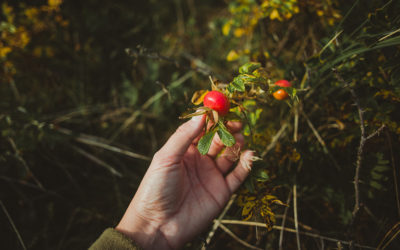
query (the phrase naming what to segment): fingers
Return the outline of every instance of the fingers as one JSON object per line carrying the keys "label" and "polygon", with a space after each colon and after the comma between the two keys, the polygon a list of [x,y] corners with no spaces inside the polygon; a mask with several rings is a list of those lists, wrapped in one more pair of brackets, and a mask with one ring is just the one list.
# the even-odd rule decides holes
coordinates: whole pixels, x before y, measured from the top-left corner
{"label": "fingers", "polygon": [[[213,158],[215,158],[221,151],[224,147],[224,146],[217,133],[214,137],[211,145],[207,155]],[[234,134],[240,131],[242,127],[242,123],[238,122],[233,122],[231,121],[227,123],[227,127],[229,131],[233,134]]]}
{"label": "fingers", "polygon": [[203,129],[205,121],[205,115],[201,116],[196,116],[191,119],[180,126],[176,131],[168,140],[165,145],[161,148],[159,152],[167,153],[169,157],[175,158],[179,158],[183,156],[195,138],[199,136]]}
{"label": "fingers", "polygon": [[228,186],[231,193],[235,192],[237,189],[244,181],[248,175],[251,169],[252,164],[253,152],[249,150],[243,152],[240,158],[240,160],[238,164],[233,171],[226,176],[226,182]]}
{"label": "fingers", "polygon": [[244,145],[244,136],[241,134],[234,134],[235,140],[236,138],[236,143],[234,146],[226,148],[224,152],[219,156],[217,157],[215,161],[217,166],[221,172],[222,174],[226,174],[228,171],[232,166],[232,164],[238,160],[240,156],[241,149]]}

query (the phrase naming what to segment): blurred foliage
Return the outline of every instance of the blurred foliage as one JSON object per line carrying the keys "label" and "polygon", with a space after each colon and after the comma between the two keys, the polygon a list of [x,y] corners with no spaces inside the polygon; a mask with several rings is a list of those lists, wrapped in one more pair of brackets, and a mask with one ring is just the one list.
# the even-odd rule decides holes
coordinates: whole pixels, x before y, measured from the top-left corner
{"label": "blurred foliage", "polygon": [[[21,249],[21,240],[28,249],[86,249],[104,229],[117,223],[140,182],[152,156],[179,124],[178,117],[190,107],[192,93],[209,88],[209,75],[222,83],[228,83],[232,92],[246,90],[248,77],[265,80],[269,84],[281,79],[292,81],[291,100],[275,101],[261,85],[253,91],[262,97],[242,102],[246,110],[244,133],[249,147],[256,151],[261,160],[255,162],[251,174],[225,218],[266,223],[267,228],[238,225],[228,225],[237,236],[249,243],[265,249],[278,249],[280,232],[276,227],[286,221],[285,228],[295,228],[296,216],[302,231],[374,247],[379,246],[398,250],[400,242],[396,236],[400,214],[398,172],[400,141],[400,17],[400,1],[347,1],[342,0],[304,1],[263,0],[201,1],[188,0],[144,1],[64,1],[60,0],[36,1],[6,1],[1,4],[0,25],[0,175],[0,227],[4,249]],[[207,248],[245,249],[228,235],[218,230]],[[358,155],[362,157],[359,174],[360,209],[354,216],[355,197],[354,182]],[[320,239],[301,234],[301,249],[321,248]],[[283,249],[297,249],[295,233],[284,232]],[[365,128],[365,136],[371,135],[384,125],[384,129],[366,141],[359,154],[362,124]],[[257,62],[263,69],[262,75],[252,70],[250,62]],[[325,240],[323,245],[329,249],[337,248],[337,243]],[[196,249],[200,243],[195,240],[186,247]],[[295,205],[293,194],[294,186],[297,193]]]}

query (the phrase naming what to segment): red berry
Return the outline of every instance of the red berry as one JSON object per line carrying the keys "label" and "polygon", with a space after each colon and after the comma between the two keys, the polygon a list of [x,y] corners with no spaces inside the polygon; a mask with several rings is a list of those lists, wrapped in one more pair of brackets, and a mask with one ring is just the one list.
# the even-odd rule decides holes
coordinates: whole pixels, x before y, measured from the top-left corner
{"label": "red berry", "polygon": [[273,93],[274,98],[278,100],[283,100],[287,98],[288,98],[289,95],[288,94],[285,90],[281,89],[278,90]]}
{"label": "red berry", "polygon": [[286,80],[279,80],[275,82],[275,85],[282,87],[290,87],[292,86],[290,82]]}
{"label": "red berry", "polygon": [[209,91],[204,97],[203,103],[205,107],[207,107],[216,111],[217,111],[220,116],[222,116],[226,115],[229,111],[230,107],[230,103],[227,97],[222,93],[218,91]]}
{"label": "red berry", "polygon": [[[284,90],[283,89],[279,89],[273,93],[274,98],[278,100],[283,100],[289,97],[288,93]],[[290,82],[286,80],[279,80],[274,83],[274,84],[281,87],[290,87],[292,86]]]}

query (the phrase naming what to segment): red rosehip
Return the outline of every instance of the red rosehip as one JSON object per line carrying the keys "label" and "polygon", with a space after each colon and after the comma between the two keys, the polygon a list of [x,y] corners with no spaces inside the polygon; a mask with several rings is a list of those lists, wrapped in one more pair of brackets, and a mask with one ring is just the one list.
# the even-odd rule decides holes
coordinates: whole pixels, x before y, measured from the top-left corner
{"label": "red rosehip", "polygon": [[287,98],[288,98],[289,95],[288,94],[285,90],[281,89],[278,90],[273,93],[273,97],[278,100],[283,100]]}
{"label": "red rosehip", "polygon": [[218,91],[209,91],[204,97],[203,103],[205,107],[207,107],[216,111],[217,111],[220,116],[222,116],[226,115],[229,111],[230,107],[230,103],[227,97],[222,93]]}
{"label": "red rosehip", "polygon": [[274,84],[281,87],[290,87],[292,86],[290,82],[286,80],[279,80],[274,83]]}
{"label": "red rosehip", "polygon": [[[279,89],[273,93],[274,98],[278,100],[283,100],[289,97],[288,93],[284,90],[283,89]],[[286,80],[279,80],[273,84],[282,87],[290,87],[292,86],[290,82]]]}

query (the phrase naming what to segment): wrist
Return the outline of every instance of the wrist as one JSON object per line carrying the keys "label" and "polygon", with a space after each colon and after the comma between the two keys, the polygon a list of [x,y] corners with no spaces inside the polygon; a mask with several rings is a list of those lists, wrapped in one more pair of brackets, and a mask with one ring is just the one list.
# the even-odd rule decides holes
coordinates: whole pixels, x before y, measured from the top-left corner
{"label": "wrist", "polygon": [[129,206],[125,214],[118,225],[114,229],[116,230],[132,239],[136,244],[146,250],[149,249],[172,249],[169,244],[165,237],[159,229],[160,228],[153,223],[143,218],[138,215],[133,207]]}

